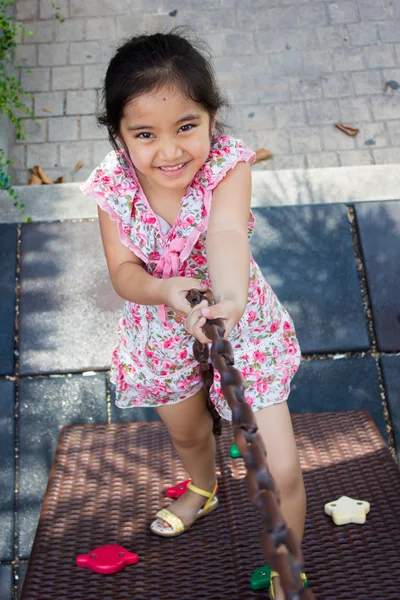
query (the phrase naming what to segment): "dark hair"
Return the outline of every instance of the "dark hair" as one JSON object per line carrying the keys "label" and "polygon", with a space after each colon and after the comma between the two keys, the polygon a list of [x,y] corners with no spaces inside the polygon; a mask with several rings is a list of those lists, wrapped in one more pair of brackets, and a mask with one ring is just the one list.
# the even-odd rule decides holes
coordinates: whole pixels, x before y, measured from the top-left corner
{"label": "dark hair", "polygon": [[[103,98],[104,110],[98,117],[98,124],[107,127],[110,141],[114,148],[118,149],[117,139],[120,129],[120,123],[126,105],[135,98],[167,85],[173,85],[179,88],[184,96],[198,103],[211,115],[221,108],[230,106],[228,102],[221,93],[216,83],[214,72],[206,45],[196,40],[196,45],[199,49],[183,35],[180,29],[174,29],[168,33],[158,33],[150,35],[139,35],[132,38],[122,45],[111,60],[106,73],[103,89]],[[217,131],[222,131],[223,125],[218,121],[216,125]]]}

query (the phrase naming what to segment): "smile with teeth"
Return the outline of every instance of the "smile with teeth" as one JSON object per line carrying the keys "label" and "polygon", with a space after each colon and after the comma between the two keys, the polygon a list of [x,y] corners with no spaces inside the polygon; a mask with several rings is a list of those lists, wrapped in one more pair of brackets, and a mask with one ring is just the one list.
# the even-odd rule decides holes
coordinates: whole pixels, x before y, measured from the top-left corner
{"label": "smile with teeth", "polygon": [[173,167],[159,167],[161,170],[166,171],[174,171],[179,169],[183,167],[186,163],[182,163]]}

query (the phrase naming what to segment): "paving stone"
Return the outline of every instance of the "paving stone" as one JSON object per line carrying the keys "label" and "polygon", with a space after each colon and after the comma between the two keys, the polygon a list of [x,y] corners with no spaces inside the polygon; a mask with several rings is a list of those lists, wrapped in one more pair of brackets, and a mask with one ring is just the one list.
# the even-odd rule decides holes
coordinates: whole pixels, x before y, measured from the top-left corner
{"label": "paving stone", "polygon": [[374,23],[363,22],[361,23],[349,24],[348,27],[349,34],[352,45],[359,46],[374,44],[378,41],[378,32],[377,25]]}
{"label": "paving stone", "polygon": [[[40,19],[54,19],[55,13],[54,0],[40,0]],[[66,19],[68,16],[68,4],[60,2],[61,3],[57,3],[57,13],[62,19]]]}
{"label": "paving stone", "polygon": [[346,26],[341,24],[332,26],[324,27],[317,27],[317,33],[318,37],[321,47],[326,48],[341,48],[345,46],[348,48],[350,44],[348,33]]}
{"label": "paving stone", "polygon": [[333,65],[331,53],[330,51],[325,51],[321,50],[315,51],[308,52],[303,52],[303,72],[307,75],[314,75],[330,73],[333,71]]}
{"label": "paving stone", "polygon": [[80,41],[84,38],[84,33],[85,19],[66,19],[61,23],[59,22],[55,23],[55,41],[59,42],[63,42]]}
{"label": "paving stone", "polygon": [[80,89],[82,82],[82,70],[80,66],[63,66],[59,67],[52,67],[52,90],[65,90]]}
{"label": "paving stone", "polygon": [[394,55],[391,44],[384,44],[380,46],[366,46],[364,50],[367,61],[368,67],[372,68],[387,67],[395,66],[395,62]]}
{"label": "paving stone", "polygon": [[25,135],[25,139],[21,140],[16,140],[16,144],[25,144],[38,143],[45,142],[46,138],[47,124],[47,119],[36,119],[35,121],[28,119],[23,119],[22,122]]}
{"label": "paving stone", "polygon": [[63,141],[73,141],[78,139],[78,119],[74,117],[55,117],[49,120],[49,131],[48,138],[50,142]]}
{"label": "paving stone", "polygon": [[67,65],[67,55],[68,43],[62,43],[52,44],[46,43],[48,44],[40,44],[39,47],[39,59],[38,57],[39,66],[52,66]]}
{"label": "paving stone", "polygon": [[22,592],[25,578],[28,567],[28,562],[20,562],[18,565],[17,571],[18,583],[17,581],[18,591],[18,599],[22,598],[21,597]]}
{"label": "paving stone", "polygon": [[37,60],[37,45],[33,44],[22,44],[24,45],[19,44],[16,49],[15,60],[16,60],[16,64],[27,67],[36,67],[38,63]]}
{"label": "paving stone", "polygon": [[[45,43],[53,41],[54,31],[54,22],[50,21],[45,22],[43,21],[29,21],[29,27],[25,28],[24,42],[31,43]],[[28,35],[28,31],[34,32],[34,35]],[[26,0],[29,2],[31,0]]]}
{"label": "paving stone", "polygon": [[335,167],[339,166],[339,158],[337,152],[318,152],[316,153],[307,153],[307,158],[308,168],[318,168]]}
{"label": "paving stone", "polygon": [[326,123],[334,123],[337,119],[339,112],[339,108],[337,99],[323,99],[321,100],[314,100],[305,102],[308,115],[309,123],[311,125],[320,125]]}
{"label": "paving stone", "polygon": [[294,320],[303,353],[330,352],[365,349],[369,347],[368,337],[348,222],[346,205],[318,205],[318,197],[313,200],[317,205],[262,208],[255,210],[257,221],[252,240],[253,253],[265,276],[283,304],[287,307]]}
{"label": "paving stone", "polygon": [[1,381],[0,386],[0,486],[1,491],[0,502],[0,560],[12,560],[14,556],[14,454],[15,440],[14,417],[14,382],[8,381]]}
{"label": "paving stone", "polygon": [[48,91],[50,88],[50,68],[34,68],[27,71],[22,71],[21,76],[21,84],[24,89],[29,92],[39,92]]}
{"label": "paving stone", "polygon": [[106,377],[103,373],[92,376],[76,376],[49,378],[24,379],[20,380],[19,411],[19,475],[18,522],[19,556],[23,558],[29,557],[49,474],[56,448],[61,427],[65,425],[85,423],[107,423],[106,400]]}
{"label": "paving stone", "polygon": [[374,148],[391,145],[390,144],[388,129],[388,124],[380,122],[376,123],[367,123],[363,124],[360,134],[356,138],[356,142],[360,148]]}
{"label": "paving stone", "polygon": [[330,359],[322,360],[302,361],[298,372],[292,382],[289,400],[289,409],[293,413],[357,410],[367,410],[377,426],[383,438],[387,443],[387,438],[384,415],[381,401],[377,366],[374,358],[365,357],[336,360]]}
{"label": "paving stone", "polygon": [[96,117],[93,115],[89,116],[85,116],[81,117],[81,137],[86,140],[93,139],[99,139],[103,140],[107,138],[106,128],[97,126]]}
{"label": "paving stone", "polygon": [[384,381],[389,410],[392,423],[395,444],[399,461],[400,463],[400,355],[395,356],[384,356],[380,358]]}
{"label": "paving stone", "polygon": [[96,92],[93,88],[89,90],[79,91],[67,91],[66,114],[69,115],[73,115],[94,114],[96,110]]}
{"label": "paving stone", "polygon": [[322,90],[321,81],[320,77],[304,76],[305,77],[290,78],[289,82],[290,86],[291,95],[293,100],[305,100],[309,99],[311,100],[322,97]]}
{"label": "paving stone", "polygon": [[20,21],[25,21],[34,19],[38,18],[38,0],[19,0],[15,3],[16,5],[16,19]]}
{"label": "paving stone", "polygon": [[400,290],[400,238],[399,234],[400,226],[400,201],[391,201],[378,203],[356,204],[356,213],[366,273],[379,351],[400,351],[400,310],[399,306]]}
{"label": "paving stone", "polygon": [[375,164],[395,164],[400,163],[400,148],[383,148],[379,149],[373,149],[372,151],[374,158]]}
{"label": "paving stone", "polygon": [[340,114],[342,121],[346,123],[351,122],[356,123],[368,122],[372,120],[370,104],[370,100],[367,96],[366,98],[361,97],[359,98],[340,98],[338,99],[340,110]]}
{"label": "paving stone", "polygon": [[362,49],[356,48],[344,48],[333,51],[333,64],[336,71],[350,71],[362,69],[364,68],[364,59]]}
{"label": "paving stone", "polygon": [[12,589],[13,585],[13,572],[12,565],[0,565],[0,596],[2,600],[13,600],[13,593]]}
{"label": "paving stone", "polygon": [[380,37],[382,42],[393,42],[397,43],[400,42],[400,29],[399,24],[397,20],[389,20],[391,21],[382,22],[378,24],[379,31]]}
{"label": "paving stone", "polygon": [[70,45],[70,62],[73,66],[73,64],[80,64],[97,63],[101,62],[101,43],[94,41],[88,42],[72,42]]}
{"label": "paving stone", "polygon": [[339,151],[340,164],[343,166],[355,166],[375,164],[375,163],[371,150],[352,150],[348,151]]}
{"label": "paving stone", "polygon": [[327,4],[327,8],[329,15],[329,19],[331,24],[335,24],[354,23],[359,21],[359,17],[356,0],[339,0],[335,2],[331,2]]}
{"label": "paving stone", "polygon": [[363,71],[352,73],[352,77],[356,94],[359,95],[373,94],[377,94],[382,95],[382,91],[384,87],[382,75],[379,70],[369,70],[367,71]]}
{"label": "paving stone", "polygon": [[278,53],[269,55],[268,59],[270,66],[271,74],[275,77],[290,77],[297,76],[303,72],[303,62],[301,57],[298,52],[289,51],[284,53]]}
{"label": "paving stone", "polygon": [[[35,116],[42,116],[46,114],[51,114],[52,117],[57,116],[63,115],[64,109],[64,91],[59,91],[57,92],[49,92],[39,93],[35,94]],[[48,113],[49,110],[52,113]]]}
{"label": "paving stone", "polygon": [[305,112],[304,108],[303,103],[298,102],[296,103],[284,104],[276,106],[276,115],[277,125],[279,129],[283,129],[305,125]]}
{"label": "paving stone", "polygon": [[112,349],[115,343],[117,323],[123,302],[115,293],[110,282],[97,221],[45,223],[27,224],[23,226],[21,257],[20,366],[20,374],[84,371],[107,368],[110,364]]}
{"label": "paving stone", "polygon": [[110,396],[111,402],[111,422],[132,422],[153,421],[157,421],[161,420],[157,413],[155,408],[149,407],[134,407],[122,409],[117,407],[115,404],[115,386],[111,383],[111,392]]}
{"label": "paving stone", "polygon": [[30,168],[36,165],[40,165],[45,170],[49,168],[57,167],[59,163],[59,151],[58,144],[50,143],[45,143],[41,144],[29,144],[27,147],[27,167]]}
{"label": "paving stone", "polygon": [[0,287],[1,291],[0,298],[0,375],[12,375],[14,367],[14,321],[15,299],[15,289],[17,238],[17,227],[14,225],[0,224]]}

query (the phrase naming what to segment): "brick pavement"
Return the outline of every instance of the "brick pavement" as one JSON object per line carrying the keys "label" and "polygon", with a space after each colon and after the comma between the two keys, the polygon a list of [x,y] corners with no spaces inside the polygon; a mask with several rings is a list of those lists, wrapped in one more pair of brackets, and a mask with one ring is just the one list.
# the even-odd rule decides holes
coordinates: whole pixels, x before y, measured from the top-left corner
{"label": "brick pavement", "polygon": [[[175,25],[189,25],[210,44],[219,81],[234,109],[227,119],[233,124],[233,132],[254,148],[264,146],[274,152],[274,158],[258,169],[275,169],[400,163],[400,89],[384,91],[386,81],[400,82],[400,0],[239,0],[91,0],[59,0],[60,14],[66,20],[62,23],[55,20],[51,0],[16,0],[17,16],[35,35],[25,37],[17,52],[17,59],[32,70],[21,75],[24,88],[34,93],[33,106],[38,124],[27,122],[27,139],[13,147],[12,155],[16,168],[16,182],[24,184],[27,180],[27,168],[39,163],[53,179],[63,174],[67,181],[82,180],[110,148],[105,135],[96,125],[94,115],[100,100],[100,83],[106,64],[120,40],[132,34],[145,31],[166,30]],[[337,120],[360,127],[360,134],[354,139],[333,128]],[[85,163],[77,175],[74,169],[78,159]]]}

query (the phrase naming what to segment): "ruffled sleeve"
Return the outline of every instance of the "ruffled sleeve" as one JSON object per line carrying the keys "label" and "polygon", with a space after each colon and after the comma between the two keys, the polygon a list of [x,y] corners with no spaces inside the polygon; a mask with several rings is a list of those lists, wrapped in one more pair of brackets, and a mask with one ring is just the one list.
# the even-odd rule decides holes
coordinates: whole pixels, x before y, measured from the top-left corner
{"label": "ruffled sleeve", "polygon": [[138,186],[129,173],[123,158],[112,150],[92,173],[88,179],[80,187],[81,191],[87,196],[95,200],[101,209],[107,212],[112,220],[118,224],[121,242],[145,262],[148,260],[141,246],[145,244],[135,237],[134,227],[133,209]]}
{"label": "ruffled sleeve", "polygon": [[218,136],[218,137],[211,148],[209,157],[205,165],[206,169],[206,174],[208,181],[207,190],[213,190],[225,176],[228,171],[236,166],[240,162],[247,162],[251,165],[255,159],[255,152],[247,148],[241,140],[235,139],[228,136]]}

